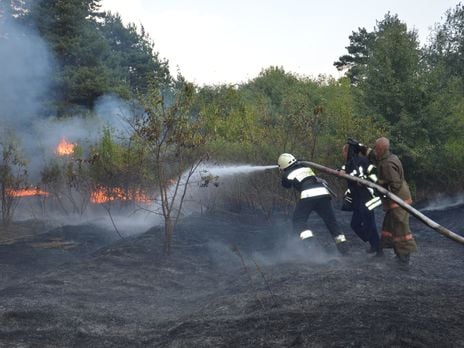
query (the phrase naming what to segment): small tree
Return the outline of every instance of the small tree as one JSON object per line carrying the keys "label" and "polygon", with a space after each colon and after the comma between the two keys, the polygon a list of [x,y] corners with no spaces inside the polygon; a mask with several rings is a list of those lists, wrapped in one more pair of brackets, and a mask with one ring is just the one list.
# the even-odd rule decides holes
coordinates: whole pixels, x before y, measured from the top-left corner
{"label": "small tree", "polygon": [[1,201],[2,223],[4,227],[8,227],[12,220],[15,209],[19,202],[20,195],[17,194],[18,190],[26,183],[27,177],[26,164],[25,160],[21,158],[18,148],[18,146],[14,139],[8,137],[6,141],[0,141],[0,147],[2,156],[0,166],[0,189]]}
{"label": "small tree", "polygon": [[91,190],[91,182],[89,175],[88,163],[81,159],[83,150],[79,145],[74,145],[72,154],[60,157],[54,158],[48,163],[46,163],[41,172],[41,182],[43,186],[49,193],[51,198],[57,202],[63,213],[67,215],[72,214],[83,215],[88,207],[89,201],[89,193]]}
{"label": "small tree", "polygon": [[170,90],[161,94],[157,88],[151,88],[148,93],[140,97],[139,102],[144,109],[136,115],[133,125],[136,134],[152,152],[152,160],[158,188],[160,209],[159,214],[164,218],[165,236],[164,250],[166,254],[170,254],[172,237],[176,225],[180,218],[190,179],[206,155],[203,146],[206,139],[203,129],[203,123],[200,116],[192,114],[191,109],[195,90],[193,85],[182,81],[181,85],[174,90]]}

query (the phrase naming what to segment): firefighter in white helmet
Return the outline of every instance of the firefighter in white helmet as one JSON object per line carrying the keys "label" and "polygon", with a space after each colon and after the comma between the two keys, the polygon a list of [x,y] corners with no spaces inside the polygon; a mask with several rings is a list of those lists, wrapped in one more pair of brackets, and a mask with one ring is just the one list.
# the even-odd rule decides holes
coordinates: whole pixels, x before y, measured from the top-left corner
{"label": "firefighter in white helmet", "polygon": [[293,228],[295,232],[299,234],[301,240],[310,241],[313,237],[313,232],[307,226],[307,219],[313,210],[321,217],[335,241],[338,249],[342,254],[346,254],[347,249],[346,239],[345,235],[341,232],[334,213],[331,203],[331,195],[326,182],[322,179],[318,178],[310,167],[299,161],[292,155],[288,153],[282,153],[278,159],[278,166],[282,174],[282,184],[285,188],[289,188],[293,187],[300,195],[293,214]]}

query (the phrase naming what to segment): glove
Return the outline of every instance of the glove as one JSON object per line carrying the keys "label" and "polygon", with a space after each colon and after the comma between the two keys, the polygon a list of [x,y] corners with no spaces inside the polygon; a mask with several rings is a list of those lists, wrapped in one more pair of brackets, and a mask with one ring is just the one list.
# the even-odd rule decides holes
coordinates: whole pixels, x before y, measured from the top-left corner
{"label": "glove", "polygon": [[342,203],[341,210],[344,211],[353,211],[352,202],[351,190],[347,189],[344,194],[344,197]]}

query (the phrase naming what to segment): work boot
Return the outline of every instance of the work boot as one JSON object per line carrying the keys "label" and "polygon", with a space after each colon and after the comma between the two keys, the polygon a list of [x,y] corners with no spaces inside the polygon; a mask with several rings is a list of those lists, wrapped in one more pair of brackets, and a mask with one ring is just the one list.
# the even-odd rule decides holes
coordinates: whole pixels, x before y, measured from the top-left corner
{"label": "work boot", "polygon": [[311,230],[306,230],[301,233],[300,234],[300,239],[304,246],[309,249],[313,248],[315,243],[314,242],[314,236]]}
{"label": "work boot", "polygon": [[398,262],[403,265],[408,265],[410,261],[410,254],[397,254],[396,257]]}
{"label": "work boot", "polygon": [[336,246],[341,255],[345,256],[348,255],[348,244],[345,235],[341,234],[334,238],[335,240]]}
{"label": "work boot", "polygon": [[373,256],[374,257],[383,257],[384,255],[382,248],[379,246],[376,248],[371,245],[366,251],[368,254]]}
{"label": "work boot", "polygon": [[336,244],[336,246],[339,252],[342,256],[347,256],[349,255],[349,251],[348,242],[344,241],[346,242],[341,242]]}

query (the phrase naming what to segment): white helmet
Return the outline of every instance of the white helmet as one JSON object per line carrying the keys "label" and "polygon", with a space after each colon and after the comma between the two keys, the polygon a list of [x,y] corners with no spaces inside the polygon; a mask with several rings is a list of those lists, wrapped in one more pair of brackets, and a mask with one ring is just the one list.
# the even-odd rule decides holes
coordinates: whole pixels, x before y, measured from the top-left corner
{"label": "white helmet", "polygon": [[280,155],[278,159],[278,165],[280,170],[283,170],[287,168],[296,162],[296,158],[292,155],[288,153],[284,153]]}

